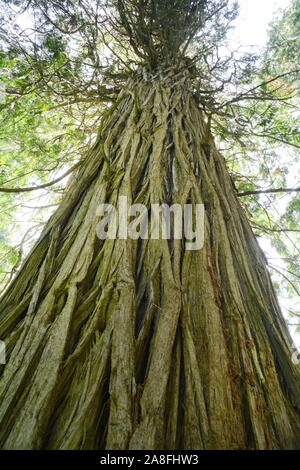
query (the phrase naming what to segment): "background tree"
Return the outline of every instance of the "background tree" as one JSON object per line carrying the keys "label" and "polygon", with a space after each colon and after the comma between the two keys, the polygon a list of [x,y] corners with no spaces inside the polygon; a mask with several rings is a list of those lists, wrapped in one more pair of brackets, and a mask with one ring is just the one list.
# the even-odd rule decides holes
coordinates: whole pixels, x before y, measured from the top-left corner
{"label": "background tree", "polygon": [[[0,336],[6,343],[10,361],[1,371],[0,440],[3,448],[100,448],[119,449],[296,448],[299,444],[299,372],[291,360],[293,345],[278,305],[263,256],[238,197],[267,189],[255,187],[257,178],[240,178],[248,163],[233,156],[238,152],[249,159],[259,146],[258,137],[298,147],[294,116],[285,117],[284,106],[296,107],[293,80],[298,69],[293,65],[275,74],[269,71],[269,56],[262,65],[253,55],[242,56],[226,50],[226,34],[237,13],[237,5],[229,0],[218,1],[148,0],[36,2],[9,1],[3,6],[2,53],[9,100],[2,105],[3,121],[16,131],[16,139],[8,129],[5,140],[16,146],[16,153],[26,168],[26,151],[37,148],[36,159],[30,155],[28,172],[8,161],[1,188],[8,209],[12,194],[22,195],[63,180],[64,172],[47,183],[44,175],[54,166],[59,171],[66,162],[74,175],[57,209],[47,223],[33,249],[18,271],[22,255],[22,242],[13,262],[18,273],[5,289],[0,305]],[[205,204],[205,244],[201,251],[189,252],[181,240],[99,240],[96,234],[98,205],[105,202],[116,205],[119,195],[127,196],[129,203]],[[212,133],[230,156],[226,162],[216,147]],[[26,14],[29,26],[22,30],[18,19]],[[12,179],[26,186],[8,186]],[[83,145],[90,149],[79,159]],[[32,126],[30,134],[23,131],[23,126]],[[258,229],[269,230],[261,220]],[[263,154],[270,164],[273,155]]]}

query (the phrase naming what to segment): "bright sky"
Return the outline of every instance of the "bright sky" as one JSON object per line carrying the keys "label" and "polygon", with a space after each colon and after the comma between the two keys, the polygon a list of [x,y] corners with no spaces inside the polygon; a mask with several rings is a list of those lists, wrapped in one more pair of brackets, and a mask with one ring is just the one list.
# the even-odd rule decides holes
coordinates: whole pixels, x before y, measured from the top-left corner
{"label": "bright sky", "polygon": [[234,23],[236,27],[235,35],[239,39],[239,43],[244,46],[254,45],[263,47],[266,43],[268,39],[268,26],[275,12],[279,9],[285,9],[291,2],[291,0],[239,0],[240,12],[239,16]]}

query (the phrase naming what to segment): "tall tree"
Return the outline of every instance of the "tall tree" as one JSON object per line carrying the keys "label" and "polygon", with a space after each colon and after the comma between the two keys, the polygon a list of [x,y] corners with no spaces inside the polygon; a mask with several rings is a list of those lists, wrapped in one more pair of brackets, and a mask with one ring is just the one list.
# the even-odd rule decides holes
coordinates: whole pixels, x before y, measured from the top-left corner
{"label": "tall tree", "polygon": [[[299,447],[299,370],[291,359],[293,345],[278,304],[263,254],[254,235],[222,156],[215,143],[212,129],[239,111],[241,102],[287,100],[293,93],[273,83],[280,77],[268,78],[257,84],[251,83],[252,57],[231,59],[223,50],[228,23],[236,16],[237,6],[228,0],[136,0],[7,2],[7,8],[14,4],[18,14],[28,13],[35,22],[35,35],[11,31],[3,52],[11,59],[21,56],[27,79],[17,82],[22,98],[38,88],[41,99],[57,98],[51,105],[59,108],[87,102],[99,107],[102,117],[95,142],[77,165],[68,188],[58,208],[46,225],[39,239],[0,301],[0,338],[5,341],[9,361],[1,368],[0,439],[2,448],[15,449],[290,449]],[[184,240],[139,238],[98,239],[99,204],[118,205],[119,196],[126,196],[128,204],[143,204],[149,209],[152,204],[204,204],[204,244],[201,250],[189,251]],[[5,184],[0,190],[6,193],[31,190],[33,188],[8,188]],[[236,119],[235,125],[243,128],[245,121]]]}

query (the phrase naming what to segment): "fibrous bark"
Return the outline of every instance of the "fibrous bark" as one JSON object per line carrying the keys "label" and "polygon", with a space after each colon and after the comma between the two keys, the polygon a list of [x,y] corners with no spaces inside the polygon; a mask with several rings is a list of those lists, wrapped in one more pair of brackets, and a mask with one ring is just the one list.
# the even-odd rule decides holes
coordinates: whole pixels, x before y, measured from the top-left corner
{"label": "fibrous bark", "polygon": [[[1,371],[0,440],[3,449],[286,449],[299,447],[299,372],[291,361],[292,343],[280,311],[264,258],[237,198],[222,157],[210,135],[208,142],[205,120],[196,102],[187,71],[170,71],[153,76],[142,71],[124,87],[115,106],[104,117],[97,141],[85,158],[56,213],[51,217],[39,240],[0,303],[0,338],[5,341],[10,358]],[[121,239],[100,241],[97,235],[97,208],[104,203],[116,205],[120,195],[128,197],[128,203],[157,204],[205,204],[205,236],[203,249],[187,252],[184,240]]]}

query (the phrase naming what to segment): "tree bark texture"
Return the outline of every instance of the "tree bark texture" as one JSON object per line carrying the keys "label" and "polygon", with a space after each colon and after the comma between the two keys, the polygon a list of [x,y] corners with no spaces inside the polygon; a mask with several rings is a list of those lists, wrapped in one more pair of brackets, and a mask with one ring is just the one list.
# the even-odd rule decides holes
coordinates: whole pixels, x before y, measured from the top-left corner
{"label": "tree bark texture", "polygon": [[[0,442],[3,449],[290,449],[299,447],[299,369],[291,362],[292,343],[277,301],[264,258],[231,183],[224,161],[211,136],[207,139],[207,125],[193,95],[188,73],[171,71],[154,76],[140,73],[124,87],[116,104],[105,114],[96,143],[86,156],[58,209],[50,219],[39,240],[0,302],[0,339],[5,341],[9,357],[8,364],[1,366],[0,397]],[[129,204],[200,204],[205,205],[205,236],[203,249],[187,252],[184,240],[99,240],[96,231],[98,222],[97,209],[102,202],[117,205],[119,195],[127,196]]]}

